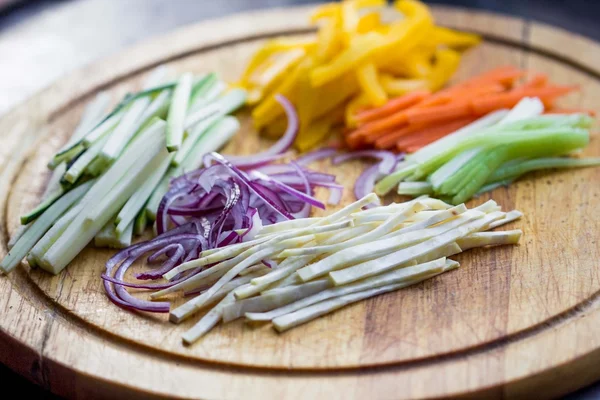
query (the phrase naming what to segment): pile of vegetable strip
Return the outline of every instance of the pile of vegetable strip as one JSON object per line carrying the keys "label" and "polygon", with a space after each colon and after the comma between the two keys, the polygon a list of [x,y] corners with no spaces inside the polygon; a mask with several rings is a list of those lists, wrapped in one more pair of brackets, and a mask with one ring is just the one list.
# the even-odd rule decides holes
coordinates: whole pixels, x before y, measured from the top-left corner
{"label": "pile of vegetable strip", "polygon": [[[493,200],[469,210],[463,205],[453,207],[437,199],[422,197],[408,202],[362,210],[365,205],[380,203],[376,194],[371,194],[327,216],[282,221],[262,228],[245,236],[241,242],[219,248],[202,251],[196,259],[184,262],[162,275],[171,282],[146,285],[124,281],[125,273],[134,260],[131,253],[114,256],[107,265],[109,276],[104,276],[106,286],[120,294],[122,306],[150,311],[168,311],[170,303],[139,300],[127,292],[125,288],[152,289],[151,299],[157,300],[176,292],[198,295],[170,312],[171,322],[179,323],[201,310],[212,307],[191,330],[185,333],[183,342],[192,343],[210,330],[221,320],[227,322],[244,316],[253,321],[272,321],[277,330],[283,331],[356,301],[411,285],[457,267],[458,263],[445,258],[473,247],[517,243],[522,231],[485,232],[521,217],[519,211],[503,212]],[[157,248],[132,249],[136,258]],[[119,271],[113,276],[110,272],[115,268]]]}
{"label": "pile of vegetable strip", "polygon": [[462,51],[479,43],[481,39],[476,35],[459,32],[436,26],[427,5],[415,0],[398,0],[390,8],[384,0],[346,0],[318,7],[310,21],[319,26],[315,40],[280,38],[269,41],[254,54],[242,76],[239,85],[249,91],[248,104],[255,106],[252,115],[256,128],[273,135],[281,134],[285,125],[282,112],[277,106],[274,95],[281,94],[289,98],[298,110],[301,129],[295,144],[300,151],[308,150],[329,137],[333,127],[345,121],[350,127],[355,123],[354,116],[358,108],[382,106],[389,98],[417,90],[437,91],[446,83],[458,68]]}
{"label": "pile of vegetable strip", "polygon": [[[512,108],[525,97],[538,97],[548,109],[552,109],[557,98],[578,89],[578,86],[563,86],[550,84],[546,74],[535,74],[521,84],[517,81],[528,73],[512,66],[506,66],[494,69],[432,94],[428,91],[417,91],[392,99],[383,106],[362,111],[357,114],[358,127],[346,133],[345,142],[351,149],[371,147],[411,153],[471,123],[477,118],[501,109]],[[562,113],[572,113],[577,110],[557,110]]]}
{"label": "pile of vegetable strip", "polygon": [[244,104],[246,95],[242,89],[229,90],[213,73],[195,77],[187,72],[176,81],[164,83],[167,71],[160,67],[149,74],[140,92],[129,94],[108,114],[104,113],[110,98],[102,92],[86,109],[79,126],[65,145],[54,156],[48,165],[53,172],[42,201],[34,210],[21,217],[22,226],[9,244],[10,251],[0,264],[0,271],[9,272],[26,256],[31,266],[39,266],[56,275],[92,240],[97,246],[125,247],[130,245],[133,233],[141,234],[147,225],[154,217],[160,201],[168,189],[170,179],[185,170],[193,170],[201,166],[203,154],[220,149],[240,127],[236,118],[227,115]]}
{"label": "pile of vegetable strip", "polygon": [[594,120],[586,114],[544,114],[544,104],[538,98],[524,98],[511,110],[498,110],[406,157],[405,161],[398,164],[395,171],[382,179],[375,185],[376,193],[383,196],[398,185],[398,194],[417,196],[424,194],[432,194],[452,204],[460,204],[473,196],[510,183],[525,173],[539,169],[595,166],[600,165],[600,158],[559,157],[584,149],[590,141],[589,129]]}

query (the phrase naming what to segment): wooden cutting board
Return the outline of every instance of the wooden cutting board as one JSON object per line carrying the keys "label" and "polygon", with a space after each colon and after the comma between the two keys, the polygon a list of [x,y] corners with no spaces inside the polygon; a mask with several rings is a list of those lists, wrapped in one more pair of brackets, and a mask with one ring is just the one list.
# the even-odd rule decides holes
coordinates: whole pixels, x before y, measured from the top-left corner
{"label": "wooden cutting board", "polygon": [[[414,287],[357,304],[280,335],[268,326],[250,327],[241,322],[221,326],[192,347],[182,346],[180,336],[196,319],[176,327],[162,315],[136,314],[119,309],[106,299],[99,277],[111,250],[86,249],[61,275],[54,277],[23,265],[7,277],[0,277],[0,361],[55,393],[72,398],[196,398],[299,399],[424,398],[453,396],[546,398],[561,395],[600,378],[600,290],[599,247],[600,233],[600,169],[533,173],[514,185],[494,191],[491,196],[506,209],[520,209],[526,217],[510,226],[524,230],[521,246],[472,250],[457,257],[463,267]],[[66,77],[0,119],[0,203],[2,223],[0,253],[3,257],[9,235],[16,228],[19,215],[36,203],[48,177],[44,164],[75,126],[84,105],[100,88],[109,90],[115,101],[135,87],[152,67],[165,62],[177,71],[216,71],[226,80],[235,80],[253,51],[274,35],[312,35],[307,19],[311,8],[293,8],[240,15],[198,24],[148,42]],[[566,106],[600,109],[600,45],[564,31],[518,19],[458,9],[434,7],[438,23],[483,34],[486,42],[465,55],[456,81],[498,65],[510,64],[550,74],[560,84],[582,84],[583,91],[564,100]],[[253,131],[247,113],[240,113],[243,129],[223,153],[249,153],[270,145]],[[325,162],[319,167],[335,173],[349,189],[364,166],[358,163],[333,168]],[[600,156],[600,140],[594,138],[586,154]],[[490,198],[485,196],[469,203],[471,207]],[[353,200],[348,189],[343,201]]]}

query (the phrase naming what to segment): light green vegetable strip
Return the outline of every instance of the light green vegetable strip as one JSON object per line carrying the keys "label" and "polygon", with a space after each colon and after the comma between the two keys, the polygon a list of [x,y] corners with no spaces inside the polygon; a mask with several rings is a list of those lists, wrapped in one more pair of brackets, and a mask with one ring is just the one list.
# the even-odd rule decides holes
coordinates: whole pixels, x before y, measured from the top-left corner
{"label": "light green vegetable strip", "polygon": [[101,123],[97,126],[89,133],[82,139],[82,144],[86,147],[90,146],[106,133],[111,131],[115,128],[122,118],[126,110],[121,110],[108,118]]}
{"label": "light green vegetable strip", "polygon": [[147,216],[151,221],[155,220],[157,211],[160,203],[165,194],[168,192],[170,181],[173,178],[181,175],[184,171],[180,168],[171,167],[167,171],[158,184],[152,193],[145,207]]}
{"label": "light green vegetable strip", "polygon": [[144,207],[138,214],[134,222],[134,233],[139,236],[143,234],[148,224],[148,220],[147,213],[145,209],[145,204]]}
{"label": "light green vegetable strip", "polygon": [[11,236],[9,241],[7,244],[8,250],[12,249],[17,242],[30,227],[31,227],[32,223],[28,223],[27,225],[19,225],[16,229],[15,233]]}
{"label": "light green vegetable strip", "polygon": [[29,223],[38,217],[59,198],[64,194],[65,190],[61,184],[61,179],[66,169],[66,163],[61,163],[52,173],[47,186],[42,196],[42,201],[32,210],[20,217],[20,222],[24,225]]}
{"label": "light green vegetable strip", "polygon": [[[152,172],[147,167],[159,152],[164,142],[164,121],[157,121],[137,137],[134,145],[128,146],[123,155],[96,182],[81,201],[85,209],[77,215],[62,234],[46,252],[40,261],[40,266],[55,274],[61,271],[90,241],[96,234],[123,205],[141,183]],[[105,202],[108,194],[120,201],[111,201],[104,213],[92,221],[86,222],[88,216],[101,202]],[[113,192],[113,188],[126,180],[132,183],[118,193]]]}
{"label": "light green vegetable strip", "polygon": [[508,179],[501,181],[493,182],[485,185],[480,188],[475,195],[476,196],[480,195],[485,193],[496,189],[503,186],[507,186],[511,184],[516,178],[515,176],[514,178]]}
{"label": "light green vegetable strip", "polygon": [[[437,275],[441,272],[417,278],[411,281],[388,285],[342,296],[320,302],[295,312],[278,317],[273,320],[273,326],[277,331],[282,332],[348,305],[361,300],[407,287],[421,282]],[[458,267],[457,264],[453,264],[442,272]]]}
{"label": "light green vegetable strip", "polygon": [[64,162],[68,163],[69,162],[76,157],[86,149],[82,144],[76,144],[68,150],[63,153],[59,155],[55,155],[52,160],[48,163],[47,167],[52,170]]}
{"label": "light green vegetable strip", "polygon": [[397,193],[401,195],[413,195],[431,194],[433,193],[433,189],[431,184],[427,182],[401,182],[398,187]]}
{"label": "light green vegetable strip", "polygon": [[117,236],[114,219],[111,219],[96,235],[94,238],[94,245],[97,247],[106,247],[119,249],[127,247],[131,245],[133,229],[133,224],[130,224],[120,236]]}
{"label": "light green vegetable strip", "polygon": [[494,171],[489,177],[487,181],[488,183],[512,178],[536,170],[552,168],[575,168],[593,166],[600,166],[600,157],[578,159],[578,158],[555,157],[553,158],[542,158],[524,161],[514,165],[504,165]]}
{"label": "light green vegetable strip", "polygon": [[417,164],[411,164],[388,175],[379,181],[375,186],[375,191],[378,195],[383,196],[390,192],[400,181],[412,174],[417,170],[418,166]]}
{"label": "light green vegetable strip", "polygon": [[0,270],[5,273],[9,272],[20,263],[20,262],[38,241],[63,214],[88,191],[94,182],[88,181],[67,193],[55,202],[38,218],[34,221],[30,227],[19,239],[5,257],[0,264]]}
{"label": "light green vegetable strip", "polygon": [[191,73],[185,73],[180,78],[175,89],[169,110],[167,122],[166,146],[169,152],[173,152],[179,149],[183,141],[184,131],[184,123],[191,93],[193,76]]}
{"label": "light green vegetable strip", "polygon": [[305,297],[283,307],[278,308],[266,313],[251,313],[246,314],[246,318],[253,321],[269,321],[280,316],[293,312],[328,299],[350,294],[387,285],[410,281],[428,274],[441,272],[446,264],[446,258],[440,258],[440,259],[422,264],[401,268],[345,286],[329,288],[313,295]]}
{"label": "light green vegetable strip", "polygon": [[460,154],[442,166],[429,176],[427,180],[429,181],[435,191],[440,191],[443,184],[457,173],[463,166],[467,165],[470,161],[476,157],[482,152],[483,148],[473,148],[475,149],[468,150]]}
{"label": "light green vegetable strip", "polygon": [[89,165],[98,155],[108,140],[110,136],[107,131],[104,136],[98,139],[98,141],[93,144],[73,163],[65,173],[64,178],[67,182],[71,183],[75,183],[80,176],[85,172]]}
{"label": "light green vegetable strip", "polygon": [[170,154],[165,151],[160,162],[150,176],[136,191],[127,201],[116,217],[115,223],[117,224],[116,229],[116,234],[119,238],[121,235],[132,222],[136,216],[143,208],[152,193],[166,172],[173,157],[173,154]]}

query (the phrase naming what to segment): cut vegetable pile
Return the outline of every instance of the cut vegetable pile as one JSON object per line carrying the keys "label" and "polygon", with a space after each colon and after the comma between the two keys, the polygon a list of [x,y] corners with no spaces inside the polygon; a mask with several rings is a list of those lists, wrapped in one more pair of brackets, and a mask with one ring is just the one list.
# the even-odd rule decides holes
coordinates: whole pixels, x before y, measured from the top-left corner
{"label": "cut vegetable pile", "polygon": [[345,141],[350,148],[373,147],[411,153],[471,123],[477,118],[498,110],[514,107],[518,102],[527,97],[538,97],[547,109],[552,108],[557,98],[578,89],[576,86],[563,86],[549,84],[547,75],[537,74],[520,84],[517,80],[528,73],[511,66],[497,68],[432,94],[426,91],[417,91],[391,100],[381,107],[368,109],[359,113],[356,117],[359,126],[346,134]]}
{"label": "cut vegetable pile", "polygon": [[511,111],[499,110],[486,116],[406,157],[393,173],[380,180],[374,188],[379,195],[385,195],[396,186],[399,194],[416,196],[424,194],[431,194],[453,204],[461,204],[476,195],[510,183],[523,174],[535,170],[558,167],[562,168],[594,166],[600,165],[600,158],[573,158],[561,157],[585,148],[590,140],[589,130],[594,120],[586,114],[544,114],[544,103],[537,98],[524,98]]}
{"label": "cut vegetable pile", "polygon": [[386,7],[386,2],[381,0],[350,0],[318,7],[311,20],[319,26],[316,40],[275,39],[266,43],[250,60],[239,84],[249,91],[248,104],[256,106],[252,113],[256,127],[275,134],[283,132],[282,112],[277,106],[274,96],[279,93],[289,98],[298,109],[301,129],[295,145],[301,152],[313,147],[329,137],[333,127],[346,119],[348,125],[353,126],[356,111],[367,106],[381,106],[391,97],[418,90],[436,91],[441,88],[453,74],[459,65],[462,50],[475,45],[480,41],[478,36],[459,32],[436,26],[426,4],[413,0],[400,0],[395,2],[393,8]]}
{"label": "cut vegetable pile", "polygon": [[[213,307],[184,337],[185,343],[192,343],[210,330],[221,320],[226,322],[242,317],[255,321],[272,321],[277,331],[283,331],[356,301],[411,285],[457,267],[458,263],[445,258],[473,247],[517,243],[522,231],[485,232],[521,217],[519,211],[503,212],[493,200],[471,210],[462,205],[453,207],[439,200],[423,197],[409,202],[360,210],[366,205],[378,202],[377,195],[371,194],[326,217],[283,221],[258,230],[239,243],[201,252],[197,259],[184,262],[162,275],[171,283],[149,285],[128,283],[122,279],[134,260],[157,247],[134,247],[131,253],[118,255],[109,260],[105,285],[121,305],[131,308],[162,312],[169,312],[169,303],[140,300],[128,293],[125,288],[152,289],[151,299],[160,299],[174,292],[198,293],[195,297],[170,312],[170,320],[177,323],[208,307]],[[170,251],[175,258],[183,255],[170,243],[168,250],[149,256],[154,259]],[[165,236],[163,245],[171,241]],[[112,277],[114,267],[118,271]]]}
{"label": "cut vegetable pile", "polygon": [[133,232],[140,234],[154,217],[160,201],[168,189],[170,179],[185,170],[193,170],[201,166],[203,154],[219,150],[240,127],[236,118],[227,115],[244,104],[246,96],[242,89],[227,90],[225,85],[213,73],[197,77],[185,73],[177,82],[164,83],[167,71],[161,66],[149,75],[141,92],[129,94],[109,114],[104,114],[110,99],[103,92],[86,108],[80,124],[64,147],[58,151],[48,165],[53,172],[41,203],[32,211],[21,217],[22,227],[10,243],[10,251],[0,264],[0,271],[9,272],[26,256],[31,266],[38,266],[54,274],[59,273],[90,241],[101,247],[126,247],[131,244]]}

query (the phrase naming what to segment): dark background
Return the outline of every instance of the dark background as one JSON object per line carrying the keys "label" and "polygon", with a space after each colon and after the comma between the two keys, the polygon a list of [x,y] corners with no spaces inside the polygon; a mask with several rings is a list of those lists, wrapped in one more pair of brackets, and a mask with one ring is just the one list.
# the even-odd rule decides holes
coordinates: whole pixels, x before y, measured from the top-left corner
{"label": "dark background", "polygon": [[[154,35],[158,35],[183,25],[236,12],[262,8],[279,7],[320,2],[316,0],[22,0],[14,1],[0,0],[0,82],[0,115],[62,75],[76,68]],[[600,0],[424,0],[430,4],[443,4],[482,9],[536,20],[555,25],[600,41]],[[37,399],[58,399],[0,364],[0,383],[3,393],[18,393],[20,398]],[[583,400],[600,399],[600,383],[566,396],[567,400]],[[27,73],[27,67],[32,68],[33,75]],[[87,23],[93,15],[93,26]]]}

